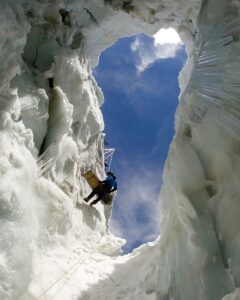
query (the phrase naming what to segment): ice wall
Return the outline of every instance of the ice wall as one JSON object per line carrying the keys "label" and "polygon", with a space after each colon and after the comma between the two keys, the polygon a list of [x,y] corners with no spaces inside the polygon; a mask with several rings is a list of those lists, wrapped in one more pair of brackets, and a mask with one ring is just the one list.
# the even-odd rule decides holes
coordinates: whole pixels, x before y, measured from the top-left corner
{"label": "ice wall", "polygon": [[182,91],[179,107],[176,116],[176,133],[169,154],[165,169],[161,200],[164,218],[162,226],[162,235],[160,243],[160,261],[158,277],[158,299],[220,299],[239,285],[239,235],[236,230],[238,226],[239,206],[238,201],[239,187],[238,183],[239,174],[238,169],[239,127],[238,108],[239,98],[239,42],[240,24],[239,11],[232,1],[203,1],[199,16],[194,46],[189,56],[189,63],[192,67],[186,86]]}
{"label": "ice wall", "polygon": [[[100,242],[103,235],[108,235],[105,239],[109,245],[104,252],[113,254],[123,242],[107,234],[105,212],[102,206],[97,209],[90,210],[82,204],[82,197],[89,193],[89,188],[81,175],[91,167],[100,178],[104,178],[103,138],[102,131],[104,127],[102,116],[99,108],[103,101],[103,96],[91,73],[90,60],[82,56],[79,49],[81,40],[78,36],[70,42],[71,48],[66,45],[72,37],[72,29],[64,23],[61,9],[64,4],[33,1],[1,1],[1,50],[0,91],[1,95],[0,116],[1,123],[0,141],[1,145],[0,164],[1,175],[0,226],[1,237],[0,244],[0,299],[33,299],[40,296],[54,280],[62,275],[76,259],[77,243],[81,244],[83,248],[90,248],[94,246],[87,243],[90,238],[103,248],[105,244]],[[45,299],[51,296],[45,294]]]}
{"label": "ice wall", "polygon": [[[239,239],[238,228],[240,207],[238,203],[239,125],[238,107],[239,95],[239,38],[240,26],[238,1],[196,0],[105,0],[56,0],[52,1],[38,0],[3,0],[0,4],[0,66],[0,172],[0,299],[136,299],[219,300],[239,299]],[[111,211],[100,203],[91,209],[82,201],[89,189],[82,175],[87,169],[92,169],[100,178],[104,178],[103,123],[100,107],[103,102],[103,95],[91,73],[91,68],[96,64],[101,51],[112,44],[117,38],[142,32],[153,34],[162,27],[173,27],[178,31],[186,45],[189,59],[180,77],[181,95],[175,123],[176,132],[164,171],[164,182],[161,194],[163,221],[160,240],[153,245],[146,245],[125,257],[117,257],[122,241],[108,232],[106,223]]]}

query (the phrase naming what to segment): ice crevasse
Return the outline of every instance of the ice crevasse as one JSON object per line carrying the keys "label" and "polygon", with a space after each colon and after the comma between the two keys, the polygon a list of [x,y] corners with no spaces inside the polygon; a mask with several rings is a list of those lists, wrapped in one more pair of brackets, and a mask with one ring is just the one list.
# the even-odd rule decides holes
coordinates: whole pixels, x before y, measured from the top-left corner
{"label": "ice crevasse", "polygon": [[[240,124],[239,117],[240,79],[240,3],[235,0],[124,0],[53,0],[1,0],[0,8],[0,167],[0,299],[9,300],[63,299],[92,300],[98,299],[181,300],[240,300],[240,238],[239,231],[240,219],[239,188]],[[161,236],[156,242],[144,245],[125,256],[119,255],[123,240],[112,235],[106,227],[110,211],[100,203],[93,207],[89,207],[83,203],[83,196],[90,192],[82,173],[91,168],[102,180],[104,175],[103,133],[104,123],[100,108],[105,99],[91,72],[92,67],[97,63],[99,54],[121,37],[143,32],[150,35],[165,27],[172,27],[177,30],[185,44],[188,54],[188,60],[179,77],[181,91],[175,121],[175,135],[171,145],[164,171],[160,202],[162,214]]]}

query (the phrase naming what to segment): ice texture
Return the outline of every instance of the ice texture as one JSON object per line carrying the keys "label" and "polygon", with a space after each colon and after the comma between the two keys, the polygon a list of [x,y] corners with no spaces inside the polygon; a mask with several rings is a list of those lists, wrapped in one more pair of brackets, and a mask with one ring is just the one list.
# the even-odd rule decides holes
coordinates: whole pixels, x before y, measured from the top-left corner
{"label": "ice texture", "polygon": [[[216,0],[53,0],[1,0],[0,8],[0,175],[0,299],[7,300],[59,299],[70,300],[120,299],[159,300],[239,300],[240,270],[240,251],[239,158],[240,128],[239,124],[240,6],[238,1]],[[90,190],[82,174],[91,168],[101,180],[105,177],[104,164],[104,123],[100,108],[104,97],[91,72],[101,52],[119,38],[142,32],[153,36],[160,28],[174,27],[187,47],[188,61],[179,77],[181,92],[175,120],[175,136],[171,145],[164,171],[160,201],[162,216],[161,236],[157,241],[142,246],[123,257],[120,249],[125,241],[112,235],[107,224],[112,208],[99,203],[94,207],[89,207],[83,200]]]}
{"label": "ice texture", "polygon": [[226,294],[233,290],[239,280],[238,264],[239,252],[236,242],[238,235],[234,228],[238,227],[239,206],[236,199],[238,175],[237,169],[238,161],[236,154],[239,141],[239,122],[238,118],[239,84],[238,64],[239,58],[239,40],[240,20],[237,11],[226,2],[208,1],[203,1],[198,20],[198,25],[193,49],[189,56],[189,61],[192,69],[187,79],[183,79],[187,83],[181,94],[180,102],[176,116],[176,133],[169,154],[165,169],[161,200],[164,218],[160,243],[160,264],[158,276],[158,299],[220,299]]}

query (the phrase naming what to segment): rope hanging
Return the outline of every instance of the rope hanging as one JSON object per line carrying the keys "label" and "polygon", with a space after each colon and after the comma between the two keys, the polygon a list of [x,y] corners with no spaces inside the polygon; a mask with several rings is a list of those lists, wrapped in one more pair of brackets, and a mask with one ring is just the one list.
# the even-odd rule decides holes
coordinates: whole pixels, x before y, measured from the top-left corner
{"label": "rope hanging", "polygon": [[[55,281],[45,290],[36,298],[37,300],[40,299],[50,290],[60,281],[68,275],[69,275],[70,271],[74,269],[74,267],[76,267],[83,258],[84,257],[80,257],[80,258],[76,260],[72,266],[66,271],[65,270],[62,276],[61,276]],[[79,268],[81,266],[78,266],[70,276],[67,281],[74,275]],[[53,299],[59,292],[67,283],[66,282],[63,286],[58,289],[56,294],[50,299]]]}
{"label": "rope hanging", "polygon": [[104,151],[104,158],[106,166],[107,171],[110,171],[112,161],[113,155],[115,151],[115,148],[105,148]]}

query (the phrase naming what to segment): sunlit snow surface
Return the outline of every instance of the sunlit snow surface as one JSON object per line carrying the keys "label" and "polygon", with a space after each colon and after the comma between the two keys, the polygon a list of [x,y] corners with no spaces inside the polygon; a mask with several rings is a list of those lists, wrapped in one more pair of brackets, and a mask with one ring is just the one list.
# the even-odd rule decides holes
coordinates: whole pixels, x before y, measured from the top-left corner
{"label": "sunlit snow surface", "polygon": [[[149,1],[81,1],[1,1],[0,76],[0,174],[0,299],[8,300],[59,299],[72,300],[102,299],[217,300],[235,300],[239,298],[240,271],[239,238],[240,213],[239,196],[239,60],[239,3],[235,1],[204,0],[198,17],[200,2],[191,0]],[[95,208],[89,208],[82,199],[90,190],[82,174],[91,167],[100,178],[104,178],[103,138],[101,133],[104,126],[99,106],[103,103],[103,96],[91,73],[91,66],[96,64],[99,53],[114,42],[117,38],[142,32],[153,35],[162,27],[175,27],[189,51],[189,61],[180,78],[181,98],[175,121],[176,132],[165,167],[161,203],[163,218],[160,241],[153,245],[145,245],[128,256],[118,256],[123,241],[111,235],[107,230],[106,221],[110,214],[100,202]],[[54,86],[52,90],[48,84],[52,77]]]}

